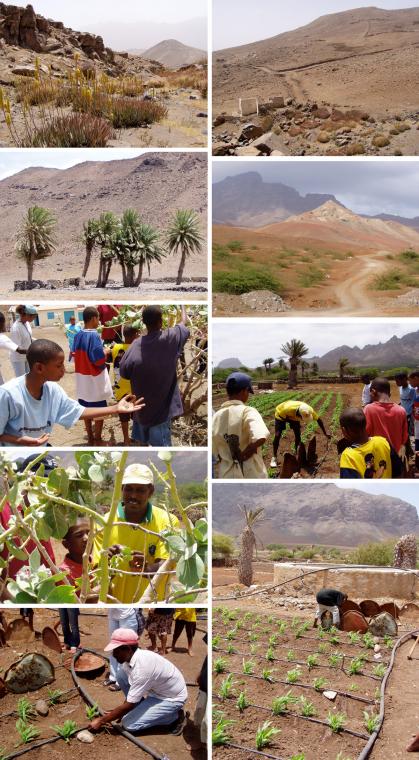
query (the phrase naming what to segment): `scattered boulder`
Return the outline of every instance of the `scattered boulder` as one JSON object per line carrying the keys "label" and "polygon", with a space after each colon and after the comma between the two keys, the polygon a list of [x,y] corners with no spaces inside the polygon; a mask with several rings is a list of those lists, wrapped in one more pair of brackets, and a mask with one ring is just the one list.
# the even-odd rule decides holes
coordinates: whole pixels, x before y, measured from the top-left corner
{"label": "scattered boulder", "polygon": [[17,66],[12,69],[12,73],[16,75],[16,76],[35,77],[39,71],[46,74],[48,73],[48,69],[45,65],[39,64],[37,68],[34,64],[29,64],[25,65],[21,65]]}
{"label": "scattered boulder", "polygon": [[257,147],[260,153],[263,153],[269,155],[275,150],[280,150],[283,146],[283,139],[279,136],[273,132],[269,132],[264,134],[253,142],[253,147]]}
{"label": "scattered boulder", "polygon": [[275,96],[271,97],[269,102],[271,103],[274,108],[281,108],[285,107],[285,104],[284,97],[280,96]]}
{"label": "scattered boulder", "polygon": [[249,123],[244,125],[238,138],[238,141],[241,142],[255,139],[263,135],[263,130],[260,126],[256,126],[254,123]]}
{"label": "scattered boulder", "polygon": [[283,312],[288,310],[289,308],[280,296],[268,290],[256,290],[241,295],[240,299],[244,305],[255,311],[272,312]]}
{"label": "scattered boulder", "polygon": [[330,701],[334,701],[335,700],[337,696],[337,692],[329,690],[323,692],[323,696]]}
{"label": "scattered boulder", "polygon": [[254,147],[250,145],[246,145],[248,146],[243,146],[235,149],[235,155],[244,156],[260,156],[260,153],[257,148]]}
{"label": "scattered boulder", "polygon": [[224,124],[226,120],[224,115],[217,115],[213,120],[213,126],[215,127],[220,126]]}
{"label": "scattered boulder", "polygon": [[234,149],[234,145],[226,142],[219,141],[214,143],[213,146],[212,152],[214,156],[219,156],[230,155],[230,150]]}

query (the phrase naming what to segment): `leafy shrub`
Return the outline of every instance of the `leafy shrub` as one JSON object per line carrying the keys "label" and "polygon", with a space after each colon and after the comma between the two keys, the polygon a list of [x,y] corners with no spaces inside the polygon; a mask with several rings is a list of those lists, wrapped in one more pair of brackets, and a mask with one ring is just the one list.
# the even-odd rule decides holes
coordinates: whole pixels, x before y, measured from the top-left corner
{"label": "leafy shrub", "polygon": [[265,272],[249,267],[249,268],[234,272],[214,272],[213,277],[213,287],[215,292],[222,292],[236,295],[240,295],[255,290],[269,290],[279,294],[284,291],[282,284],[277,280]]}
{"label": "leafy shrub", "polygon": [[66,148],[87,147],[91,148],[106,147],[109,141],[113,136],[113,130],[111,124],[104,119],[85,113],[74,113],[54,117],[50,119],[32,133],[27,135],[27,143],[19,147],[32,147],[43,148],[47,147]]}
{"label": "leafy shrub", "polygon": [[315,286],[323,282],[326,278],[326,273],[322,270],[315,268],[299,273],[298,282],[300,286],[306,288]]}
{"label": "leafy shrub", "polygon": [[115,128],[132,128],[146,126],[159,121],[166,117],[168,112],[167,108],[163,105],[154,101],[138,99],[133,99],[129,97],[117,97],[112,100],[112,106],[111,119],[112,123]]}
{"label": "leafy shrub", "polygon": [[230,557],[234,552],[234,541],[232,537],[221,533],[214,533],[212,546],[214,555],[221,555],[224,557]]}
{"label": "leafy shrub", "polygon": [[373,279],[372,284],[373,288],[380,291],[389,290],[398,290],[405,281],[404,275],[402,271],[397,269],[394,269],[387,272],[377,276]]}
{"label": "leafy shrub", "polygon": [[350,556],[350,561],[353,564],[384,566],[392,566],[394,553],[394,541],[385,541],[381,542],[372,542],[358,546]]}
{"label": "leafy shrub", "polygon": [[244,247],[244,245],[242,241],[235,240],[228,242],[226,247],[230,249],[230,251],[234,252],[238,251],[242,251]]}

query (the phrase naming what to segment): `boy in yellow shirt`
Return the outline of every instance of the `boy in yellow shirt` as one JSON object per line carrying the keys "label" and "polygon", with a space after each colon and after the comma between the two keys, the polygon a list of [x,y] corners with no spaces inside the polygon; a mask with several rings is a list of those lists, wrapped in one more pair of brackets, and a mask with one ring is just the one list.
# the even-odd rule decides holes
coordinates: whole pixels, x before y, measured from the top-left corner
{"label": "boy in yellow shirt", "polygon": [[295,447],[297,450],[301,440],[301,423],[306,422],[316,421],[318,425],[326,437],[330,439],[330,435],[326,430],[323,421],[311,406],[304,402],[296,400],[288,400],[279,404],[275,410],[275,435],[273,443],[273,456],[271,460],[270,467],[277,467],[277,456],[282,434],[285,430],[288,423],[295,436]]}
{"label": "boy in yellow shirt", "polygon": [[392,478],[391,447],[387,440],[380,436],[369,437],[366,428],[367,423],[365,415],[362,409],[354,408],[348,408],[341,414],[340,423],[345,442],[339,447],[340,459],[340,479],[385,479]]}
{"label": "boy in yellow shirt", "polygon": [[178,608],[174,615],[175,625],[171,649],[172,651],[176,651],[176,643],[182,632],[183,628],[186,629],[188,652],[189,656],[193,656],[192,649],[192,645],[196,630],[196,625],[197,617],[195,608]]}
{"label": "boy in yellow shirt", "polygon": [[[133,342],[139,335],[139,331],[130,324],[126,324],[123,328],[123,343],[114,343],[111,349],[111,355],[113,374],[113,389],[114,395],[117,401],[132,393],[131,384],[130,380],[126,380],[120,376],[120,364],[125,353]],[[131,442],[129,432],[129,423],[132,418],[132,414],[127,413],[125,414],[119,414],[123,435],[123,446],[130,446]]]}

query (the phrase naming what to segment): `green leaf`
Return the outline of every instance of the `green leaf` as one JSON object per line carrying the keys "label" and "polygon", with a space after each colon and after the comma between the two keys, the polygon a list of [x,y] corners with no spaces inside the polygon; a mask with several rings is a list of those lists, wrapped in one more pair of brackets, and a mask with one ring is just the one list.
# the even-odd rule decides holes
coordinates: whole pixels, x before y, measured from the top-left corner
{"label": "green leaf", "polygon": [[29,558],[29,565],[31,573],[32,574],[36,574],[39,568],[41,563],[41,559],[40,554],[37,548],[35,548],[32,552]]}
{"label": "green leaf", "polygon": [[8,566],[8,562],[4,559],[0,557],[0,569],[3,569]]}
{"label": "green leaf", "polygon": [[12,507],[16,507],[16,503],[18,498],[19,492],[19,481],[16,479],[13,485],[8,494],[8,498],[7,499],[9,503]]}
{"label": "green leaf", "polygon": [[13,541],[7,541],[6,539],[6,545],[9,552],[12,556],[19,560],[23,560],[26,561],[27,559],[27,553],[15,545]]}
{"label": "green leaf", "polygon": [[197,543],[194,538],[193,535],[187,534],[186,540],[186,544],[185,559],[189,559],[195,555],[197,551],[198,546]]}
{"label": "green leaf", "polygon": [[37,536],[40,541],[48,541],[52,535],[52,531],[48,523],[42,518],[37,520],[36,526],[36,530]]}
{"label": "green leaf", "polygon": [[51,531],[51,536],[57,539],[63,539],[67,532],[69,524],[64,509],[60,505],[54,504],[48,504],[45,510],[44,520],[50,529]]}
{"label": "green leaf", "polygon": [[52,470],[48,477],[47,485],[49,490],[53,490],[57,492],[61,497],[66,498],[68,493],[69,483],[69,478],[66,471],[62,468],[57,468]]}
{"label": "green leaf", "polygon": [[101,465],[94,464],[89,467],[88,473],[91,480],[96,483],[100,483],[104,481],[104,477]]}
{"label": "green leaf", "polygon": [[198,584],[205,572],[205,567],[204,563],[198,554],[195,554],[194,556],[188,559],[181,558],[177,564],[176,571],[179,581],[188,588],[194,587]]}
{"label": "green leaf", "polygon": [[186,548],[185,540],[180,536],[176,535],[172,535],[165,537],[165,541],[172,552],[175,554],[183,556]]}
{"label": "green leaf", "polygon": [[19,591],[14,598],[13,602],[16,604],[24,604],[28,603],[30,604],[37,603],[37,600],[38,601],[36,596],[28,593],[27,592]]}
{"label": "green leaf", "polygon": [[39,586],[37,590],[37,596],[38,600],[45,600],[54,589],[55,587],[55,582],[52,578],[48,578],[48,579],[42,582]]}
{"label": "green leaf", "polygon": [[61,585],[63,586],[58,586],[49,594],[45,600],[40,600],[48,603],[62,603],[77,604],[79,600],[78,600],[73,587],[66,585]]}

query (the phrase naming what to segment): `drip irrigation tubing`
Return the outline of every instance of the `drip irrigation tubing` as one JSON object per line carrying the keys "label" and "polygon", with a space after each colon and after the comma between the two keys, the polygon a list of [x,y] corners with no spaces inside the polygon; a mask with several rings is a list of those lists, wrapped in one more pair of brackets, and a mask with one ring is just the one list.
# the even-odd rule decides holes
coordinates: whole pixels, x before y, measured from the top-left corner
{"label": "drip irrigation tubing", "polygon": [[[326,721],[310,716],[306,716],[296,713],[289,711],[285,711],[279,715],[283,717],[295,718],[304,720],[328,727],[330,726]],[[344,727],[342,727],[338,733],[344,732],[349,734],[357,738],[365,740],[369,738],[369,736]],[[266,707],[260,706],[253,703],[248,703],[247,706],[256,709],[269,713],[275,717],[280,717],[275,715],[271,709]],[[216,696],[216,699],[222,702],[223,700]]]}
{"label": "drip irrigation tubing", "polygon": [[243,751],[248,752],[264,757],[269,758],[269,760],[286,760],[278,756],[268,754],[252,748],[244,747],[240,745],[228,742],[222,746],[231,747]]}
{"label": "drip irrigation tubing", "polygon": [[[61,702],[61,697],[72,692],[76,692],[77,691],[76,687],[74,687],[61,693],[60,697],[57,703],[58,704],[64,704],[68,701],[70,701],[68,699]],[[0,714],[0,720],[4,718],[10,717],[14,715],[18,715],[18,714],[17,710],[13,710],[6,713]],[[47,702],[50,700],[46,700]]]}
{"label": "drip irrigation tubing", "polygon": [[[368,569],[370,570],[376,568],[382,570],[382,567],[371,565],[357,565],[339,564],[337,565],[324,565],[320,568],[310,570],[306,572],[302,572],[298,575],[274,585],[254,590],[226,596],[215,597],[213,601],[217,606],[220,601],[234,600],[239,601],[246,598],[263,593],[267,593],[294,581],[303,579],[307,576],[331,570],[364,569]],[[398,569],[397,570],[404,573],[416,573],[419,577],[419,571],[415,571],[411,569],[397,568],[388,568],[392,570]]]}
{"label": "drip irrigation tubing", "polygon": [[371,735],[367,744],[356,760],[367,760],[369,757],[383,725],[385,714],[385,692],[388,680],[391,674],[395,661],[397,649],[412,638],[416,638],[419,634],[419,629],[406,634],[399,638],[393,648],[388,668],[382,682],[380,692],[380,709],[378,719],[377,727]]}
{"label": "drip irrigation tubing", "polygon": [[[270,679],[268,683],[280,683],[289,687],[295,686],[301,688],[311,689],[319,693],[317,689],[311,684],[306,684],[299,682],[291,683],[285,680],[281,679]],[[370,699],[335,689],[332,689],[339,695],[353,700],[362,702],[366,704],[375,704],[375,700]],[[230,671],[233,675],[250,677],[256,679],[265,681],[264,677],[251,674],[245,674],[241,672],[234,671]]]}
{"label": "drip irrigation tubing", "polygon": [[[263,660],[269,663],[279,662],[309,666],[307,662],[303,660],[299,660],[295,659],[289,660],[285,658],[275,657],[268,660],[264,655],[252,654],[249,652],[242,652],[238,651],[230,652],[227,650],[216,647],[213,651],[224,653],[230,655],[245,656],[254,657],[258,659]],[[312,668],[329,668],[334,666],[320,663],[316,663]],[[375,660],[362,658],[364,662],[377,665],[379,662]],[[342,660],[351,658],[351,655],[342,653],[341,658]],[[311,654],[315,654],[321,656],[322,653],[315,653],[311,652]],[[376,678],[378,677],[370,675],[371,678]],[[311,651],[306,649],[301,651],[306,651],[310,652]],[[367,676],[370,674],[362,674]],[[386,664],[385,662],[381,664]]]}
{"label": "drip irrigation tubing", "polygon": [[[35,744],[32,744],[21,749],[9,755],[5,756],[5,760],[11,760],[31,751],[41,748],[46,745],[51,744],[55,742],[61,740],[65,738],[58,735],[53,737],[49,738]],[[77,728],[77,733],[84,730],[88,730],[88,725]]]}
{"label": "drip irrigation tubing", "polygon": [[[80,683],[79,679],[75,670],[75,665],[80,656],[85,652],[93,654],[107,661],[109,660],[109,657],[96,650],[88,648],[82,648],[74,654],[71,665],[71,674],[74,682],[79,692],[85,701],[92,707],[95,703],[88,693]],[[128,731],[114,723],[111,725],[122,735],[134,744],[144,752],[151,756],[155,760],[168,760],[168,758],[165,754],[161,754],[149,747],[138,738]],[[104,714],[100,707],[97,708],[101,716]]]}

